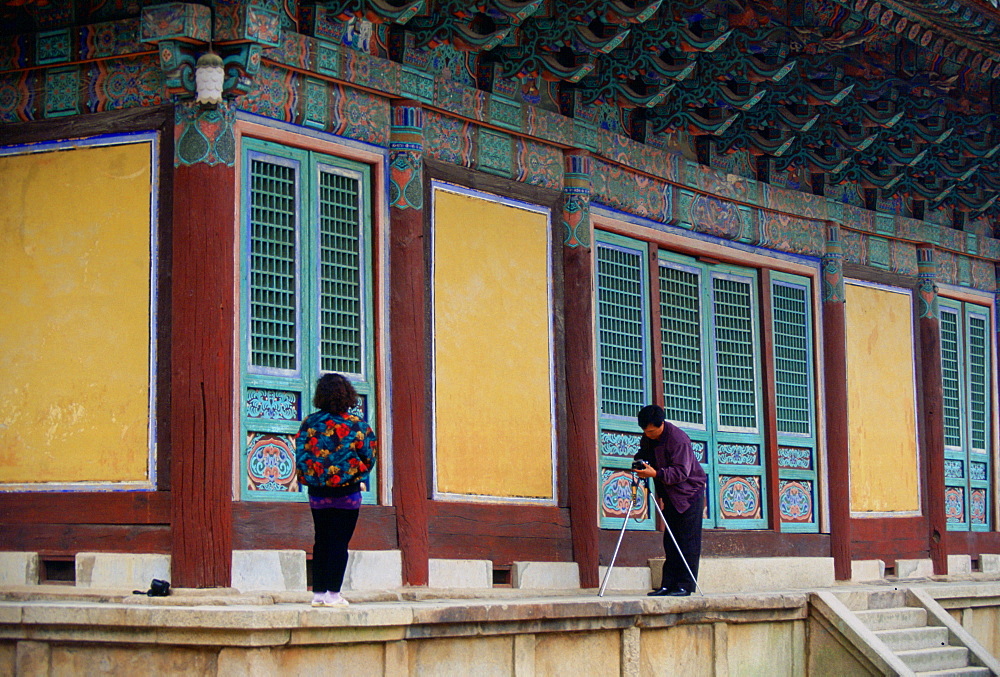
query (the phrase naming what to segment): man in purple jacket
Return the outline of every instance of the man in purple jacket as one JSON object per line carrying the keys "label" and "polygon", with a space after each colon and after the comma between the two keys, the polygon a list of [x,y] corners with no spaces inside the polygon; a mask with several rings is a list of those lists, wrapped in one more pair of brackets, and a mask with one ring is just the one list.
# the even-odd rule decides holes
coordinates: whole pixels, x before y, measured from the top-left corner
{"label": "man in purple jacket", "polygon": [[640,449],[634,458],[647,464],[635,472],[642,478],[653,478],[657,496],[661,503],[667,526],[677,540],[677,547],[666,530],[663,537],[665,558],[660,587],[650,592],[649,596],[687,596],[696,588],[693,576],[697,577],[701,550],[704,492],[707,481],[706,474],[693,453],[690,439],[684,431],[665,420],[665,410],[657,405],[647,405],[638,412],[638,423],[644,434],[640,441]]}

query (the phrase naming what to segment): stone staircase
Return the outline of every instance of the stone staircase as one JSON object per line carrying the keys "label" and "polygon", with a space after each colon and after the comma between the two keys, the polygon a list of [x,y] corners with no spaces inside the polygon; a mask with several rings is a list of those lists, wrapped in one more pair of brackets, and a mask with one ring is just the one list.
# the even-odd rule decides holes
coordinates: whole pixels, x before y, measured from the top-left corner
{"label": "stone staircase", "polygon": [[1000,662],[988,652],[924,590],[919,588],[903,589],[894,588],[890,590],[859,590],[836,593],[826,592],[817,593],[813,606],[868,661],[877,673],[888,675],[951,676],[973,676],[1000,675]]}
{"label": "stone staircase", "polygon": [[969,649],[964,646],[954,646],[949,643],[948,628],[929,626],[926,608],[911,606],[858,610],[855,615],[898,657],[917,675],[979,676],[993,674],[986,666],[969,666]]}

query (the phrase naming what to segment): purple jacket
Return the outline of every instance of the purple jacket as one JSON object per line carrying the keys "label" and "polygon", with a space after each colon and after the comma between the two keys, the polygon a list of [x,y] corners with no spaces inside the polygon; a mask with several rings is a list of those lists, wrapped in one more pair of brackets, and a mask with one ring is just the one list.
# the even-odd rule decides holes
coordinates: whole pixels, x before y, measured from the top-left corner
{"label": "purple jacket", "polygon": [[651,440],[644,434],[640,441],[640,449],[634,458],[645,461],[657,471],[654,481],[657,495],[662,498],[668,498],[675,509],[679,512],[683,512],[689,508],[693,500],[706,486],[707,476],[692,450],[691,440],[685,432],[669,422],[665,422],[663,431],[657,440]]}

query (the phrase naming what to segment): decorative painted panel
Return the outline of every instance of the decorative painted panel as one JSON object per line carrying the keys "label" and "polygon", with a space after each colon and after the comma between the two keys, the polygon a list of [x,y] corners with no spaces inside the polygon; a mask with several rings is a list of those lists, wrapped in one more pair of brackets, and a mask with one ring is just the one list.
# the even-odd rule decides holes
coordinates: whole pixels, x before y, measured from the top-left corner
{"label": "decorative painted panel", "polygon": [[[637,488],[634,506],[632,492],[632,480],[633,474],[629,469],[601,468],[601,514],[603,518],[620,519],[624,518],[627,512],[630,519],[640,522],[649,518],[649,510],[648,495],[644,481],[640,483]],[[629,513],[629,505],[633,506]]]}
{"label": "decorative painted panel", "polygon": [[778,453],[778,464],[780,468],[791,469],[809,470],[813,468],[813,449],[798,447],[779,446]]}
{"label": "decorative painted panel", "polygon": [[700,463],[707,463],[707,447],[705,442],[692,440],[692,450],[695,457]]}
{"label": "decorative painted panel", "polygon": [[988,490],[981,488],[975,488],[970,491],[970,518],[972,525],[987,527],[989,523],[988,514]]}
{"label": "decorative painted panel", "polygon": [[759,477],[753,476],[735,476],[719,475],[719,492],[720,518],[724,520],[735,519],[758,519],[762,518],[761,491],[761,482]]}
{"label": "decorative painted panel", "polygon": [[759,445],[749,444],[718,443],[716,454],[718,462],[722,464],[735,465],[760,465],[760,449]]}
{"label": "decorative painted panel", "polygon": [[779,480],[779,510],[782,523],[801,524],[809,524],[815,521],[814,504],[813,482],[806,480]]}
{"label": "decorative painted panel", "polygon": [[266,419],[292,421],[300,421],[303,417],[300,404],[300,393],[256,388],[248,388],[246,393],[245,408],[245,415],[252,419]]}
{"label": "decorative painted panel", "polygon": [[965,523],[966,521],[964,495],[965,497],[965,491],[963,487],[946,487],[945,492],[945,509],[946,521],[949,523]]}
{"label": "decorative painted panel", "polygon": [[265,433],[249,431],[246,438],[245,468],[246,476],[246,490],[256,492],[299,492],[295,466],[295,458],[294,435]]}
{"label": "decorative painted panel", "polygon": [[944,474],[946,479],[965,479],[964,462],[960,460],[950,459],[946,459],[944,462]]}
{"label": "decorative painted panel", "polygon": [[982,481],[988,481],[988,464],[984,462],[970,462],[969,467],[969,476],[971,480]]}
{"label": "decorative painted panel", "polygon": [[600,434],[600,452],[605,456],[625,458],[631,460],[639,450],[639,445],[642,435],[640,434],[632,434],[606,430],[602,430]]}

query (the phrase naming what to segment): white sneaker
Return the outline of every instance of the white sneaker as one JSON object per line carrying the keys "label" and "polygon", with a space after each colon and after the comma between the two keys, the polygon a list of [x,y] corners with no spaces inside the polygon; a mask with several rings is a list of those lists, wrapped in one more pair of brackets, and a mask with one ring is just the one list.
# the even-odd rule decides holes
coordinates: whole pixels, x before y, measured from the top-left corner
{"label": "white sneaker", "polygon": [[327,591],[327,592],[315,594],[311,603],[313,607],[327,607],[346,606],[350,603],[337,592]]}

